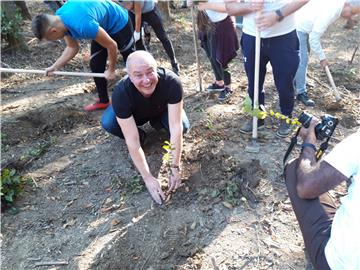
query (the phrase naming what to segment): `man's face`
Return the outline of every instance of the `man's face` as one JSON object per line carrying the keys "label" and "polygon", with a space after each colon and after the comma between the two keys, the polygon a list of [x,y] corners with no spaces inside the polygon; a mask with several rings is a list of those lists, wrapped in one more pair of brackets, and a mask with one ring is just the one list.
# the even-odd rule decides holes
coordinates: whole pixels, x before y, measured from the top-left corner
{"label": "man's face", "polygon": [[152,95],[155,89],[158,82],[158,77],[157,73],[156,66],[147,61],[143,59],[138,59],[131,64],[129,68],[129,77],[131,81],[142,95],[145,97],[148,97]]}

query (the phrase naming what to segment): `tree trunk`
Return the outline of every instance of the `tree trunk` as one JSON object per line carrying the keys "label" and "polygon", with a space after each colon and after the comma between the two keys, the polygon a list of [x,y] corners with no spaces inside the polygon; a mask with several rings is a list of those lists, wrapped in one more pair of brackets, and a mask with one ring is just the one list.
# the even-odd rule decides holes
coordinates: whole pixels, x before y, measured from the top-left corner
{"label": "tree trunk", "polygon": [[16,18],[16,13],[17,15],[19,11],[15,2],[17,1],[1,1],[1,10],[3,13],[5,18],[2,22],[2,27],[4,26],[3,25],[10,21],[14,23],[14,22],[18,22],[18,26],[17,24],[11,31],[7,31],[6,34],[2,33],[2,39],[4,39],[8,44],[7,48],[4,49],[4,51],[11,51],[9,52],[14,53],[17,51],[27,49],[27,46],[24,40],[23,33],[22,34],[21,23],[23,23]]}
{"label": "tree trunk", "polygon": [[23,19],[31,20],[32,18],[26,5],[25,1],[15,1],[15,4],[20,8],[22,17],[23,17]]}
{"label": "tree trunk", "polygon": [[165,21],[169,21],[171,18],[170,7],[169,3],[171,2],[167,1],[161,1],[161,0],[158,2],[158,6],[162,16]]}

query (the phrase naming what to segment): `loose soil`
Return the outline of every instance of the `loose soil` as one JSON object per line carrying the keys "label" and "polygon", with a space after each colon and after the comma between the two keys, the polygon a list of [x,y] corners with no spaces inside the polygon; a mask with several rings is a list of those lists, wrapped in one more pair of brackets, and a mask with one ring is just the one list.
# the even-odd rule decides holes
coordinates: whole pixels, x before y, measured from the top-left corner
{"label": "loose soil", "polygon": [[[92,80],[73,77],[47,77],[25,74],[4,74],[1,82],[2,146],[1,167],[15,168],[18,173],[31,179],[22,196],[17,199],[13,208],[2,209],[2,269],[147,269],[312,269],[305,257],[303,241],[284,185],[282,160],[291,138],[279,139],[274,135],[278,124],[278,119],[266,119],[266,130],[259,134],[260,154],[245,153],[244,149],[249,143],[250,137],[239,133],[239,128],[246,118],[241,105],[246,95],[247,81],[240,53],[230,66],[233,77],[234,95],[224,103],[219,103],[216,97],[199,91],[190,10],[177,10],[166,27],[174,46],[181,69],[181,76],[185,93],[185,107],[193,126],[184,139],[182,174],[184,184],[162,207],[153,203],[129,157],[124,141],[107,134],[100,126],[101,112],[85,113],[81,108],[97,98]],[[360,39],[359,22],[350,30],[343,30],[345,22],[340,20],[329,28],[322,40],[336,84],[341,92],[343,100],[338,104],[334,103],[326,76],[313,55],[309,61],[309,93],[318,105],[314,108],[306,108],[297,102],[294,115],[306,110],[319,117],[329,112],[341,119],[329,149],[359,127],[360,55],[355,55],[353,62],[349,63],[353,52]],[[63,43],[37,43],[30,31],[30,21],[25,21],[24,32],[30,50],[11,55],[3,50],[1,62],[13,68],[42,69],[49,67],[64,49]],[[165,184],[168,172],[162,160],[163,153],[162,146],[168,136],[146,125],[149,141],[145,146],[145,152],[152,172]],[[267,108],[278,112],[278,98],[269,66],[265,87]],[[90,47],[83,41],[82,52],[66,66],[66,71],[88,71],[88,65],[82,56]],[[153,35],[150,49],[161,66],[170,68],[170,64],[158,40]],[[214,81],[206,55],[201,51],[199,55],[203,87]],[[47,8],[39,2],[29,2],[32,16]],[[331,193],[336,200],[347,191],[342,185]],[[119,69],[124,69],[120,58]],[[53,265],[42,266],[46,261]],[[293,157],[300,151],[295,149]]]}

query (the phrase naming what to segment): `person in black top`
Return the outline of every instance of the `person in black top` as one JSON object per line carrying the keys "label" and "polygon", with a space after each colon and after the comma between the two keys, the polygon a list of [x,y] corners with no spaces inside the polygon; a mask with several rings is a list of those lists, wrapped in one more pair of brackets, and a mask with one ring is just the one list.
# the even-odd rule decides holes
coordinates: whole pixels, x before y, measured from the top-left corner
{"label": "person in black top", "polygon": [[154,127],[161,125],[170,133],[171,153],[172,158],[171,171],[171,175],[169,179],[169,192],[177,189],[181,183],[179,168],[182,148],[183,135],[189,128],[189,121],[183,108],[183,91],[181,83],[178,77],[172,71],[157,67],[157,63],[151,54],[145,51],[137,51],[129,55],[126,64],[128,76],[119,82],[114,91],[112,97],[112,105],[107,108],[102,117],[101,123],[103,128],[110,133],[121,138],[124,138],[128,147],[130,155],[134,163],[141,175],[150,194],[156,203],[161,204],[165,196],[158,181],[151,173],[141,146],[141,141],[146,135],[144,131],[137,127],[149,122]]}

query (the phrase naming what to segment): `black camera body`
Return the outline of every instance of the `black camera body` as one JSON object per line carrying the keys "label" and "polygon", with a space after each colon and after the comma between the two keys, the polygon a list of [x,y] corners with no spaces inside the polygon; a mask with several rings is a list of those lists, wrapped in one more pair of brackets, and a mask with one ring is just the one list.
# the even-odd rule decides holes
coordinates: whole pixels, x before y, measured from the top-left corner
{"label": "black camera body", "polygon": [[[331,137],[339,121],[338,118],[328,114],[325,114],[325,115],[321,117],[321,123],[320,123],[315,126],[315,134],[317,139],[320,140],[324,140]],[[299,122],[306,128],[308,128],[310,124],[311,120],[313,116],[311,114],[304,112],[302,112],[298,119]]]}

